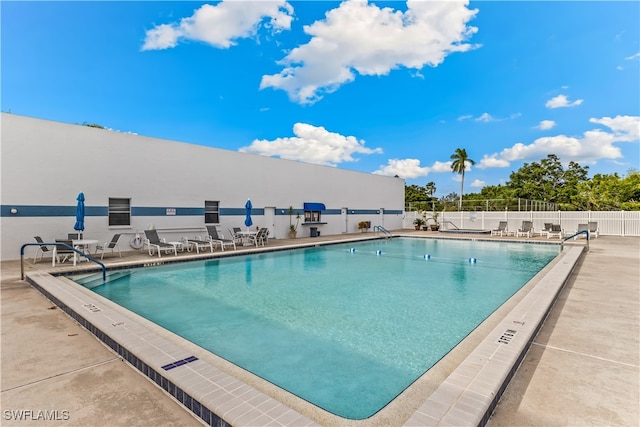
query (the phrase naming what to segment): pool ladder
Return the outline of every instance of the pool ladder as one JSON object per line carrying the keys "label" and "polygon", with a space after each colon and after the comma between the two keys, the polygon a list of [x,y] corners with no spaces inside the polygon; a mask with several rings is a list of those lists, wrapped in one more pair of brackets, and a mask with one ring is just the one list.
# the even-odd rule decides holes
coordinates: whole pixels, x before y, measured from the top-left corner
{"label": "pool ladder", "polygon": [[459,227],[455,224],[453,222],[446,220],[448,221],[442,221],[441,224],[448,224],[452,226],[454,230],[459,230]]}
{"label": "pool ladder", "polygon": [[387,229],[380,225],[377,225],[373,227],[373,229],[375,232],[379,232],[383,233],[384,237],[387,238],[391,238],[392,236],[391,232],[387,230]]}

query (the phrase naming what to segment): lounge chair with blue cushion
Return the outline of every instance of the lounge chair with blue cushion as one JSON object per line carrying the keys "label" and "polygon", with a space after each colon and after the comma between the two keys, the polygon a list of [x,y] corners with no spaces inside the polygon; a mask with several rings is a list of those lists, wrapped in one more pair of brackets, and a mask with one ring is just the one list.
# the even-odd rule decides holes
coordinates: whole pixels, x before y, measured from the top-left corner
{"label": "lounge chair with blue cushion", "polygon": [[168,243],[166,242],[158,236],[157,230],[153,229],[151,230],[145,230],[145,245],[147,246],[150,257],[154,254],[152,250],[154,247],[157,251],[159,259],[161,256],[161,250],[164,249],[168,254],[172,250],[177,257],[177,243]]}

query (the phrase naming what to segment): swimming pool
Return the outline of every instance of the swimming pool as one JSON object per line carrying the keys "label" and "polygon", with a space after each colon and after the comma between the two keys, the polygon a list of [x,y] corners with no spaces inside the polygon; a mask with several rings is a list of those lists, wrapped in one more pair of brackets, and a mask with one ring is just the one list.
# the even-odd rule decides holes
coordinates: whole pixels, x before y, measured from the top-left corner
{"label": "swimming pool", "polygon": [[462,241],[446,241],[407,238],[250,255],[130,271],[94,291],[318,406],[345,418],[358,419],[367,418],[382,408],[436,362],[559,253],[558,246]]}

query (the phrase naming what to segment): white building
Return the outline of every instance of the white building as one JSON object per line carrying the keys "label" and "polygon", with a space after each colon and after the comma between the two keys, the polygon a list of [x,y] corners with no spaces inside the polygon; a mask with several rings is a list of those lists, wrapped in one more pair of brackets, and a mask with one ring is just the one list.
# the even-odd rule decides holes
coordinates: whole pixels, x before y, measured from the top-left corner
{"label": "white building", "polygon": [[[245,202],[251,199],[253,227],[269,227],[271,239],[288,237],[290,220],[296,223],[295,215],[290,219],[289,206],[301,215],[297,236],[310,236],[313,230],[325,235],[356,232],[359,221],[371,221],[371,227],[381,225],[388,229],[402,229],[405,183],[403,179],[370,174],[123,133],[74,124],[67,124],[1,113],[1,260],[19,259],[21,244],[35,242],[34,236],[41,236],[46,243],[74,232],[76,198],[81,191],[85,196],[85,238],[107,241],[116,233],[124,233],[120,241],[120,247],[128,247],[134,236],[152,225],[168,240],[204,234],[206,224],[215,224],[224,235],[232,227],[245,227]],[[25,256],[33,255],[35,246],[25,249]]]}

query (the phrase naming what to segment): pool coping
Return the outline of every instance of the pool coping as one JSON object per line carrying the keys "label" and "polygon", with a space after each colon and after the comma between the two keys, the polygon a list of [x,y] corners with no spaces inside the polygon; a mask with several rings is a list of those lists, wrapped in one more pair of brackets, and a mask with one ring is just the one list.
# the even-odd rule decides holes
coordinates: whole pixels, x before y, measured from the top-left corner
{"label": "pool coping", "polygon": [[[317,422],[202,359],[192,360],[193,352],[160,335],[130,316],[128,311],[65,278],[57,278],[44,271],[26,274],[30,283],[108,346],[209,425],[320,425]],[[493,330],[441,384],[407,420],[405,425],[484,425],[511,377],[516,370],[583,250],[581,246],[563,250],[558,261]]]}

